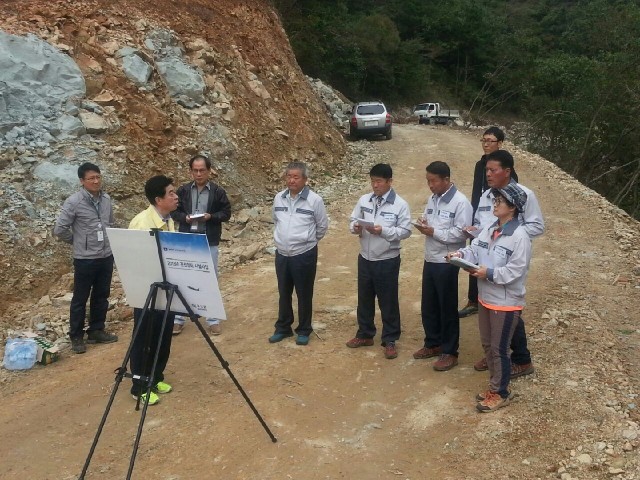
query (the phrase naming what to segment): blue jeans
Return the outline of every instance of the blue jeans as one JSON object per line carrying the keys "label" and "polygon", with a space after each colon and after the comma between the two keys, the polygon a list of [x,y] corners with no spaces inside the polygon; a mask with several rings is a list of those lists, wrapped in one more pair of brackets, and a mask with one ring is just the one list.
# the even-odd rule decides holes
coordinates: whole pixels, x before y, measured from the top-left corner
{"label": "blue jeans", "polygon": [[[215,274],[219,282],[218,260],[219,256],[219,249],[217,245],[211,245],[209,246],[213,263]],[[174,324],[184,325],[187,319],[186,317],[176,315],[175,317]],[[209,326],[220,323],[220,319],[211,318],[207,318],[206,321]]]}
{"label": "blue jeans", "polygon": [[74,288],[72,300],[70,306],[70,321],[69,338],[83,338],[84,330],[86,314],[86,303],[90,298],[89,324],[86,332],[104,329],[112,276],[114,259],[112,255],[104,258],[90,259],[74,259]]}

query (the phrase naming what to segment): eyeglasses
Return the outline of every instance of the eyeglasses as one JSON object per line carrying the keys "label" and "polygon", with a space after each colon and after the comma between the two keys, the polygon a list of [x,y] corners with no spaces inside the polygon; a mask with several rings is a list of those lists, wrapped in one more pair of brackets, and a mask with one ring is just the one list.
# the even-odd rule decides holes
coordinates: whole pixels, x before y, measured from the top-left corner
{"label": "eyeglasses", "polygon": [[100,181],[101,179],[101,175],[94,175],[96,176],[91,176],[83,178],[83,180],[91,182],[96,181]]}
{"label": "eyeglasses", "polygon": [[499,142],[498,140],[494,140],[481,138],[480,140],[479,138],[480,143],[485,144],[497,143]]}
{"label": "eyeglasses", "polygon": [[502,197],[494,197],[492,200],[494,205],[499,205],[503,203],[504,203],[505,199]]}

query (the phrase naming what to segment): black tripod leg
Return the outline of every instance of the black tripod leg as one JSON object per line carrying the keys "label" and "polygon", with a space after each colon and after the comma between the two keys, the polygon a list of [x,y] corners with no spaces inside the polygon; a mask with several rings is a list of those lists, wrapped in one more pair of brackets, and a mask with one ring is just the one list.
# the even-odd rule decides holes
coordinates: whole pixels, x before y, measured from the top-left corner
{"label": "black tripod leg", "polygon": [[[130,357],[133,344],[140,330],[141,321],[134,330],[131,340],[121,366],[116,371],[116,375],[114,387],[111,394],[92,444],[81,473],[78,480],[84,480],[87,471],[108,416],[120,384],[126,372],[126,368]],[[152,298],[155,299],[158,287],[155,284],[150,290],[146,300],[140,317],[143,318],[149,308]]]}
{"label": "black tripod leg", "polygon": [[[169,315],[174,293],[174,289],[170,289],[168,293],[167,303],[165,309],[156,347],[155,353],[150,373],[148,375],[148,379],[146,392],[147,394],[143,406],[131,457],[128,472],[125,479],[130,480],[134,466],[146,416],[151,389],[154,383],[155,373],[157,366],[159,355],[161,349],[164,336],[164,332],[167,327],[167,322]],[[151,330],[153,326],[152,322],[148,321],[148,329]]]}
{"label": "black tripod leg", "polygon": [[222,356],[215,345],[212,341],[197,317],[191,310],[187,302],[179,290],[177,290],[177,294],[184,306],[188,309],[191,319],[195,324],[221,364],[228,374],[263,427],[271,439],[274,444],[277,440],[253,404],[248,396],[231,371],[228,363]]}

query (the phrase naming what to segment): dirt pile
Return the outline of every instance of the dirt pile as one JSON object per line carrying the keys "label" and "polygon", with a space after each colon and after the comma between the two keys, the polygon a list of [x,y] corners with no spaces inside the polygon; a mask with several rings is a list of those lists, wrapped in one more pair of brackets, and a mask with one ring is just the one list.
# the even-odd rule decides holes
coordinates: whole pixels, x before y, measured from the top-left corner
{"label": "dirt pile", "polygon": [[[56,2],[40,0],[10,1],[0,3],[0,30],[13,35],[33,34],[67,53],[79,66],[86,80],[86,98],[80,105],[112,117],[117,127],[101,133],[46,144],[8,146],[0,151],[0,203],[3,223],[10,225],[0,235],[0,296],[0,314],[12,303],[27,296],[37,298],[48,292],[52,281],[69,270],[69,250],[50,236],[51,227],[68,188],[33,174],[39,165],[65,167],[89,160],[98,164],[105,170],[106,188],[116,201],[116,217],[122,227],[147,202],[139,192],[146,177],[163,172],[181,182],[187,180],[186,160],[199,151],[211,156],[221,184],[228,190],[236,212],[270,198],[277,187],[282,166],[293,158],[309,162],[318,175],[332,171],[345,150],[344,141],[296,63],[287,38],[274,11],[266,1],[219,0],[195,0],[187,3],[168,0]],[[180,51],[183,61],[203,78],[206,87],[201,107],[167,87],[166,65],[157,55],[158,44],[150,41],[162,36],[169,31],[175,49]],[[132,58],[133,53],[153,68],[147,83],[133,81],[124,68],[124,58]],[[85,118],[99,123],[100,115],[88,110]],[[2,326],[7,327],[10,320],[3,315]]]}
{"label": "dirt pile", "polygon": [[[522,183],[538,194],[546,225],[545,234],[535,240],[524,315],[536,372],[511,382],[515,398],[508,407],[487,415],[475,412],[474,395],[486,389],[488,374],[472,369],[481,354],[476,316],[461,320],[459,366],[448,372],[434,372],[431,360],[415,360],[411,353],[423,345],[424,333],[420,316],[420,283],[425,240],[415,233],[403,242],[400,281],[402,328],[398,359],[385,360],[377,335],[374,346],[351,350],[344,345],[356,330],[358,240],[348,232],[348,220],[358,196],[369,190],[368,167],[382,158],[394,165],[394,189],[407,200],[415,217],[422,211],[428,192],[424,177],[424,164],[444,158],[451,167],[456,185],[467,194],[471,191],[473,166],[479,157],[478,132],[415,124],[397,126],[393,140],[349,142],[348,166],[335,178],[316,178],[315,189],[325,198],[331,221],[329,231],[321,243],[314,301],[314,333],[308,346],[297,346],[292,338],[276,344],[267,343],[277,317],[278,297],[273,258],[263,251],[245,265],[227,265],[221,283],[228,320],[214,342],[279,441],[273,445],[192,324],[173,340],[167,375],[175,390],[148,413],[134,477],[206,479],[401,479],[640,480],[640,419],[638,399],[640,336],[637,319],[640,284],[640,224],[544,159],[511,146]],[[0,372],[0,435],[12,441],[0,442],[1,478],[76,479],[113,387],[113,369],[121,363],[131,332],[131,325],[116,325],[121,341],[92,347],[83,356],[64,351],[62,361],[25,372]],[[90,473],[106,479],[124,478],[139,417],[125,383],[121,386],[91,466]],[[268,202],[236,214],[247,223],[243,241],[269,243],[269,228],[260,221]],[[460,303],[466,298],[467,278],[459,274]],[[33,307],[33,312],[49,311],[49,307]],[[222,259],[232,256],[224,245]]]}

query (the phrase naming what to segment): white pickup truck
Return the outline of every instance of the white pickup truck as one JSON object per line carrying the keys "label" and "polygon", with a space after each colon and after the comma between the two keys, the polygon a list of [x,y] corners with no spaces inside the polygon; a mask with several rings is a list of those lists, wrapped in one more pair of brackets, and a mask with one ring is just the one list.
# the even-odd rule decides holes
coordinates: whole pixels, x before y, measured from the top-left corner
{"label": "white pickup truck", "polygon": [[439,103],[423,103],[414,107],[413,114],[418,117],[418,123],[420,124],[427,123],[431,125],[441,124],[452,125],[455,119],[461,118],[458,110],[443,109]]}

